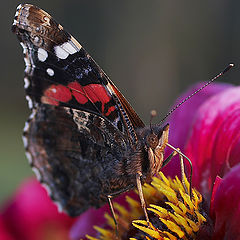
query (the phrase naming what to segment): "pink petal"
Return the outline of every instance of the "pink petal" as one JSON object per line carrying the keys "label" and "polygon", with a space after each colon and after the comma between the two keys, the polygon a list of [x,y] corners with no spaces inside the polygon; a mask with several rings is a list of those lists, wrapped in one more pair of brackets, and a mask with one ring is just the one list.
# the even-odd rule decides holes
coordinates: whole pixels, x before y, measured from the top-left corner
{"label": "pink petal", "polygon": [[[191,131],[194,122],[195,116],[201,105],[205,103],[208,99],[215,95],[232,87],[233,86],[229,84],[219,83],[213,83],[198,93],[196,95],[186,102],[174,112],[170,116],[167,122],[171,123],[170,124],[170,130],[169,143],[175,147],[179,148],[184,152],[185,145],[191,133]],[[179,160],[176,156],[163,170],[164,172],[173,177],[177,174],[179,177],[180,170],[179,172],[180,167]],[[205,84],[203,83],[196,84],[179,97],[174,105],[175,106],[184,99],[189,96]],[[169,148],[166,154],[167,155],[172,151]]]}
{"label": "pink petal", "polygon": [[[103,226],[107,223],[104,217],[104,214],[107,213],[111,216],[110,210],[108,204],[105,204],[104,206],[98,209],[94,209],[94,208],[90,209],[81,215],[72,228],[70,234],[71,239],[74,240],[85,239],[85,235],[87,234],[91,236],[96,236],[96,232],[93,227],[94,226]],[[132,191],[122,194],[114,199],[113,202],[116,202],[120,204],[128,209],[128,205],[126,201],[125,200],[126,196],[130,196],[134,199],[138,199],[138,198],[137,194],[133,191]]]}
{"label": "pink petal", "polygon": [[217,190],[220,185],[220,184],[222,180],[222,178],[221,178],[218,176],[217,176],[214,183],[212,193],[211,199],[210,212],[210,216],[213,218],[215,218],[214,213],[215,215],[214,210],[214,201]]}
{"label": "pink petal", "polygon": [[30,179],[24,182],[20,187],[16,193],[14,197],[8,204],[3,211],[2,215],[5,224],[9,230],[16,239],[33,240],[44,240],[48,239],[44,234],[48,235],[60,232],[62,237],[57,239],[68,239],[68,232],[74,220],[63,213],[59,213],[56,206],[51,200],[47,194],[46,190],[40,185],[38,181]]}
{"label": "pink petal", "polygon": [[71,229],[70,234],[70,238],[73,240],[78,240],[86,237],[84,236],[87,234],[91,236],[95,236],[96,235],[96,231],[93,227],[94,225],[101,226],[105,221],[104,215],[106,212],[109,213],[109,209],[108,205],[104,205],[104,206],[98,209],[91,208],[82,214],[81,215]]}
{"label": "pink petal", "polygon": [[0,239],[3,240],[14,240],[14,239],[11,235],[11,234],[6,227],[2,216],[0,214]]}
{"label": "pink petal", "polygon": [[216,192],[213,202],[212,206],[215,219],[215,225],[214,238],[219,240],[224,239],[230,239],[239,240],[240,238],[240,179],[240,163],[233,168],[231,170],[223,179],[219,185]]}
{"label": "pink petal", "polygon": [[196,114],[194,125],[188,143],[185,148],[186,150],[186,155],[192,160],[194,168],[193,183],[204,195],[209,197],[213,184],[213,182],[217,175],[222,176],[235,164],[239,162],[239,158],[236,158],[239,147],[239,134],[240,122],[239,118],[240,100],[240,87],[233,87],[221,93],[217,94],[204,103],[200,108]]}

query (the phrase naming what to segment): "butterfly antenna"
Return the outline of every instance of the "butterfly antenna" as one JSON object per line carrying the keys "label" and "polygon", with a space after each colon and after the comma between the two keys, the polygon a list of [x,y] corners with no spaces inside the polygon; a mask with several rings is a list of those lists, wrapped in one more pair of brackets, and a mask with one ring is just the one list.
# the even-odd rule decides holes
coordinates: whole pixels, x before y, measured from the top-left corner
{"label": "butterfly antenna", "polygon": [[153,134],[152,123],[152,119],[157,115],[157,111],[156,110],[152,110],[150,113],[150,129]]}
{"label": "butterfly antenna", "polygon": [[209,81],[197,90],[183,100],[168,112],[165,116],[160,122],[159,124],[160,124],[170,115],[178,108],[184,103],[196,94],[202,90],[218,78],[222,76],[235,65],[233,64],[229,64],[225,69]]}

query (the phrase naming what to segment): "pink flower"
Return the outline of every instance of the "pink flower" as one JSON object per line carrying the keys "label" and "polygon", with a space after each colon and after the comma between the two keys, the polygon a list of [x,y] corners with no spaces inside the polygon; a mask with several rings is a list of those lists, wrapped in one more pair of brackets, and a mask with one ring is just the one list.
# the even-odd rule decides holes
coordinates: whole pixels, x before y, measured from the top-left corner
{"label": "pink flower", "polygon": [[48,196],[46,191],[40,184],[37,180],[31,179],[22,183],[20,187],[15,194],[12,200],[10,200],[1,212],[0,217],[0,240],[50,240],[54,239],[65,240],[69,239],[69,230],[75,220],[62,213],[58,213],[57,207],[55,205]]}
{"label": "pink flower", "polygon": [[202,104],[195,116],[196,120],[192,129],[186,145],[185,146],[186,151],[184,152],[192,159],[194,166],[193,184],[207,197],[212,188],[214,182],[217,175],[222,177],[234,166],[239,163],[239,156],[238,158],[240,143],[240,99],[240,87],[233,87],[223,92],[212,97],[206,102]]}
{"label": "pink flower", "polygon": [[[197,188],[205,198],[209,206],[211,201],[210,214],[213,225],[212,239],[240,239],[240,156],[240,87],[235,87],[230,85],[214,84],[204,90],[201,94],[196,96],[179,110],[171,116],[170,122],[171,129],[171,137],[169,142],[173,141],[176,147],[181,146],[182,151],[191,159],[193,166],[193,186]],[[179,169],[177,162],[173,162],[171,166],[163,170],[168,171],[172,174],[177,169],[168,169],[174,166]],[[190,93],[188,92],[184,97]]]}

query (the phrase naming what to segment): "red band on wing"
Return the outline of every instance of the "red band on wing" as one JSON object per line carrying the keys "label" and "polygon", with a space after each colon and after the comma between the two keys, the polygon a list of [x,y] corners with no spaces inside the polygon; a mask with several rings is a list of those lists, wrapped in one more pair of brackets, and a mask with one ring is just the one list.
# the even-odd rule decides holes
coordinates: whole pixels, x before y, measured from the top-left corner
{"label": "red band on wing", "polygon": [[100,110],[103,115],[108,116],[115,110],[115,106],[110,106],[104,114],[104,110],[105,104],[106,104],[111,101],[111,97],[110,95],[105,88],[105,87],[99,84],[90,84],[85,86],[81,86],[78,82],[75,81],[68,84],[68,86],[60,85],[51,85],[49,88],[44,91],[44,95],[41,99],[42,102],[48,104],[55,105],[59,105],[59,102],[67,102],[71,100],[73,95],[74,96],[78,103],[82,105],[86,104],[89,101],[93,103],[94,104],[97,102],[101,102],[102,106]]}
{"label": "red band on wing", "polygon": [[72,82],[68,84],[68,86],[72,91],[72,93],[75,98],[80,104],[84,104],[88,102],[88,98],[87,98],[83,88],[78,82]]}
{"label": "red band on wing", "polygon": [[49,87],[49,88],[44,91],[44,96],[42,96],[41,101],[44,103],[54,105],[59,105],[59,102],[67,102],[71,100],[72,99],[72,95],[70,89],[62,85],[54,85],[54,84]]}
{"label": "red band on wing", "polygon": [[[108,103],[111,99],[111,98],[104,87],[102,85],[98,84],[90,84],[86,86],[85,85],[84,89],[86,93],[93,102],[101,101],[100,102],[102,103],[102,107],[104,108],[104,104]],[[102,109],[102,113],[103,111],[105,109]]]}
{"label": "red band on wing", "polygon": [[[98,84],[90,84],[85,86],[81,86],[78,82],[73,82],[67,85],[72,91],[72,93],[73,95],[80,104],[85,104],[88,100],[92,102],[93,103],[100,102],[102,103],[102,107],[101,111],[103,115],[104,113],[104,108],[105,104],[109,102],[111,99],[111,97],[107,91],[102,85]],[[108,116],[111,112],[115,110],[115,108],[114,106],[109,108],[107,113],[104,115]]]}
{"label": "red band on wing", "polygon": [[108,116],[117,109],[116,108],[115,106],[110,106],[112,107],[108,108],[108,111],[103,115]]}

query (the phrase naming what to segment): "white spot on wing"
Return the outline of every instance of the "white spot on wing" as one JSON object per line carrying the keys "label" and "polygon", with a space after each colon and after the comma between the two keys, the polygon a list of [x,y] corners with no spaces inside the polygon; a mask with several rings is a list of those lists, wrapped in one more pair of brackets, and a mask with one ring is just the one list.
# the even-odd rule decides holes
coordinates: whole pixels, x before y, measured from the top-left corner
{"label": "white spot on wing", "polygon": [[14,25],[16,25],[18,23],[17,20],[14,19],[13,24]]}
{"label": "white spot on wing", "polygon": [[60,203],[55,201],[54,202],[57,207],[59,213],[60,211],[60,213],[63,212],[63,209]]}
{"label": "white spot on wing", "polygon": [[70,55],[68,54],[73,54],[77,52],[78,50],[79,52],[79,48],[75,46],[71,40],[69,40],[69,41],[62,44],[63,45],[55,46],[54,48],[56,56],[61,59],[65,59]]}
{"label": "white spot on wing", "polygon": [[32,169],[36,176],[38,181],[42,180],[41,179],[41,176],[39,170],[37,168],[33,167],[32,168]]}
{"label": "white spot on wing", "polygon": [[26,89],[30,86],[30,82],[28,78],[26,76],[24,79],[24,88]]}
{"label": "white spot on wing", "polygon": [[28,100],[28,105],[31,110],[33,107],[33,103],[31,98],[27,95],[26,98],[27,102]]}
{"label": "white spot on wing", "polygon": [[41,48],[39,48],[38,51],[38,57],[39,61],[43,62],[47,59],[48,55],[47,51],[45,49]]}
{"label": "white spot on wing", "polygon": [[25,66],[26,66],[25,68],[25,72],[29,73],[29,72],[31,68],[32,67],[30,62],[28,58],[26,57],[24,57]]}
{"label": "white spot on wing", "polygon": [[22,5],[23,4],[19,4],[16,9],[16,11],[19,11],[21,9]]}
{"label": "white spot on wing", "polygon": [[25,154],[27,158],[30,165],[32,164],[32,157],[30,153],[26,151]]}
{"label": "white spot on wing", "polygon": [[36,113],[36,111],[37,110],[33,109],[31,114],[30,115],[28,120],[30,120],[34,118]]}
{"label": "white spot on wing", "polygon": [[22,5],[21,4],[19,5],[18,6],[16,10],[15,17],[13,18],[15,18],[13,22],[13,25],[15,25],[19,22],[15,19],[19,16],[19,10],[21,9]]}
{"label": "white spot on wing", "polygon": [[50,68],[49,68],[45,71],[47,72],[49,76],[53,76],[54,74],[54,70]]}
{"label": "white spot on wing", "polygon": [[16,17],[19,15],[18,8],[15,14],[15,18]]}
{"label": "white spot on wing", "polygon": [[28,141],[26,137],[24,136],[22,136],[23,143],[25,148],[28,146]]}
{"label": "white spot on wing", "polygon": [[29,123],[27,122],[29,121],[25,122],[25,126],[24,127],[23,132],[27,132],[29,128]]}
{"label": "white spot on wing", "polygon": [[37,43],[40,41],[40,38],[37,36],[34,37],[34,42]]}
{"label": "white spot on wing", "polygon": [[[50,188],[47,184],[43,183],[40,184],[45,188],[45,189],[47,192],[50,197],[52,193],[52,192]],[[63,212],[63,209],[61,204],[57,201],[54,201],[53,199],[53,201],[56,206],[58,210],[58,212],[61,212],[59,213]]]}
{"label": "white spot on wing", "polygon": [[77,52],[79,50],[75,48],[77,47],[74,47],[74,46],[71,41],[67,41],[69,42],[66,42],[61,45],[63,49],[71,54],[73,54]]}
{"label": "white spot on wing", "polygon": [[68,57],[69,53],[64,50],[61,46],[55,46],[54,48],[56,56],[61,59],[66,59]]}
{"label": "white spot on wing", "polygon": [[44,15],[43,19],[46,23],[46,24],[50,26],[50,21],[49,17],[45,16]]}
{"label": "white spot on wing", "polygon": [[22,42],[20,42],[21,47],[22,45],[23,50],[23,54],[26,54],[27,53],[27,49],[26,45]]}
{"label": "white spot on wing", "polygon": [[51,191],[49,187],[49,186],[44,183],[40,184],[44,187],[50,197],[51,194]]}

